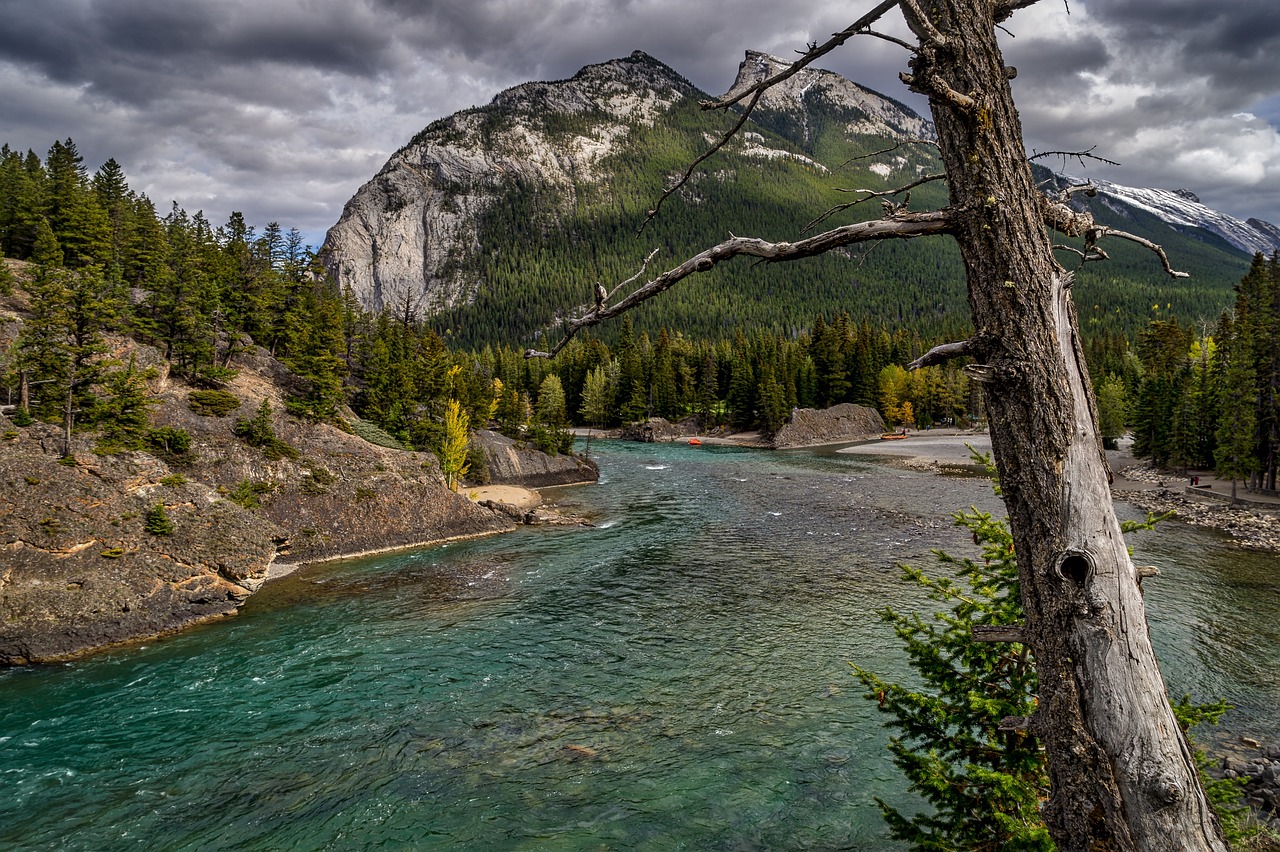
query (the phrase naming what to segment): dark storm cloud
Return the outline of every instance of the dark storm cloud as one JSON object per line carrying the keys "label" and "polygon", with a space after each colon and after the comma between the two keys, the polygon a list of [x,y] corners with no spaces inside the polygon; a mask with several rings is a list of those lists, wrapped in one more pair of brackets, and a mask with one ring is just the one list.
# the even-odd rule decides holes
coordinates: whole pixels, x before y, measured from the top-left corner
{"label": "dark storm cloud", "polygon": [[[43,153],[54,139],[74,137],[92,170],[109,156],[121,161],[135,189],[148,192],[163,211],[171,198],[220,222],[234,209],[258,224],[272,219],[300,227],[317,242],[359,184],[371,177],[392,152],[433,119],[488,101],[500,90],[528,80],[566,79],[583,66],[644,49],[711,94],[726,91],[747,48],[785,56],[846,26],[871,3],[828,0],[541,0],[182,0],[0,0],[0,141]],[[1134,185],[1186,185],[1230,212],[1280,220],[1279,86],[1273,57],[1280,56],[1280,14],[1273,0],[1145,0],[1072,0],[1069,14],[1051,0],[1013,16],[1004,47],[1021,74],[1015,84],[1030,145],[1041,149],[1097,146],[1126,163],[1122,173],[1099,175]],[[857,39],[819,64],[923,111],[925,103],[898,82],[909,54],[877,39]],[[892,15],[877,27],[903,36],[901,20]]]}
{"label": "dark storm cloud", "polygon": [[1087,9],[1091,19],[1114,32],[1117,39],[1127,45],[1126,55],[1116,58],[1119,66],[1127,65],[1132,73],[1151,73],[1154,69],[1143,67],[1145,59],[1159,63],[1159,73],[1168,73],[1175,83],[1182,76],[1202,75],[1210,78],[1210,88],[1222,96],[1247,100],[1261,94],[1273,94],[1277,85],[1277,58],[1280,54],[1280,14],[1274,0],[1219,0],[1213,3],[1183,0],[1088,0]]}

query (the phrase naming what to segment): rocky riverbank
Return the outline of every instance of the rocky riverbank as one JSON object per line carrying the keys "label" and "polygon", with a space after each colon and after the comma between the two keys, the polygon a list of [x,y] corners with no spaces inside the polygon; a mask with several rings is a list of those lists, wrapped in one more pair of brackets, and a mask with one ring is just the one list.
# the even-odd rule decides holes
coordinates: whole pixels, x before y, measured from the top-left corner
{"label": "rocky riverbank", "polygon": [[1247,805],[1259,821],[1263,822],[1275,832],[1280,833],[1280,746],[1270,746],[1249,738],[1242,738],[1238,741],[1219,745],[1210,750],[1221,756],[1215,776],[1241,780],[1243,788],[1243,804]]}
{"label": "rocky riverbank", "polygon": [[473,445],[479,447],[485,455],[487,476],[482,484],[514,486],[531,489],[596,482],[599,478],[599,470],[595,462],[577,455],[567,454],[552,456],[491,430],[477,430],[472,437]]}
{"label": "rocky riverbank", "polygon": [[[59,428],[38,421],[21,427],[0,413],[0,666],[65,660],[116,644],[170,633],[231,614],[270,577],[285,573],[284,567],[506,531],[522,523],[578,522],[535,507],[517,518],[495,506],[484,506],[446,488],[435,455],[382,446],[330,424],[306,422],[284,414],[291,375],[265,351],[256,348],[238,357],[239,374],[225,387],[222,407],[215,413],[193,402],[193,389],[169,374],[166,360],[154,349],[126,339],[114,341],[116,357],[148,370],[152,426],[188,435],[190,445],[180,451],[111,451],[94,435],[74,435],[70,455],[63,459],[63,438]],[[596,480],[595,466],[570,457],[555,459],[523,449],[493,463],[499,474],[542,485]],[[264,399],[271,405],[271,429],[287,452],[265,452],[233,434],[234,422],[253,417]]]}
{"label": "rocky riverbank", "polygon": [[1173,519],[1195,526],[1214,529],[1226,534],[1240,547],[1271,552],[1280,552],[1280,515],[1274,510],[1253,506],[1235,505],[1196,494],[1194,490],[1188,491],[1185,479],[1143,464],[1129,464],[1118,469],[1113,496],[1146,511],[1159,515],[1170,513]]}

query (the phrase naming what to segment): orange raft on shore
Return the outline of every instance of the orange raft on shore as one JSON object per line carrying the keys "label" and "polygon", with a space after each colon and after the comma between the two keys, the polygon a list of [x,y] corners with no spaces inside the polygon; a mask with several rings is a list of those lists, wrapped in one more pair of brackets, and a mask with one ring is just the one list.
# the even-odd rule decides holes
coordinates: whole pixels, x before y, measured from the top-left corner
{"label": "orange raft on shore", "polygon": [[905,431],[898,433],[885,433],[880,436],[881,440],[899,440],[906,439],[908,436]]}

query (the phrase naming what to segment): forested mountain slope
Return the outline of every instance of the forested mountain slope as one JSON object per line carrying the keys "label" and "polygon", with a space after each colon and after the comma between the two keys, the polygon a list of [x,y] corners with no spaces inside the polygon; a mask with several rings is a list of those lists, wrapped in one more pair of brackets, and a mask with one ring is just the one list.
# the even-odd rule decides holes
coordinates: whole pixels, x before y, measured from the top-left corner
{"label": "forested mountain slope", "polygon": [[[533,342],[566,313],[589,301],[596,281],[608,287],[633,275],[651,250],[659,250],[649,269],[663,269],[732,234],[795,240],[821,212],[860,197],[840,190],[897,188],[940,170],[931,143],[932,125],[902,105],[824,70],[806,70],[769,93],[738,138],[709,159],[643,231],[646,213],[662,193],[736,118],[698,109],[705,95],[660,61],[638,51],[628,57],[584,68],[569,81],[524,84],[499,94],[491,104],[436,121],[421,132],[349,201],[320,253],[328,272],[366,306],[427,319],[457,345]],[[692,337],[721,339],[741,327],[760,327],[790,335],[808,327],[814,315],[841,310],[930,336],[962,335],[968,323],[959,257],[946,241],[889,242],[777,267],[729,263],[636,312],[637,329],[672,328]],[[1081,269],[1077,294],[1083,320],[1094,327],[1127,332],[1161,316],[1213,317],[1228,303],[1231,287],[1248,266],[1248,255],[1219,236],[1184,224],[1176,231],[1150,211],[1103,194],[1090,202],[1098,218],[1162,244],[1191,280],[1170,281],[1138,246],[1108,244],[1113,261]],[[747,86],[783,61],[749,50],[733,88]],[[911,191],[913,210],[943,206],[946,187],[935,181]],[[872,200],[825,220],[824,228],[880,215],[880,203]]]}

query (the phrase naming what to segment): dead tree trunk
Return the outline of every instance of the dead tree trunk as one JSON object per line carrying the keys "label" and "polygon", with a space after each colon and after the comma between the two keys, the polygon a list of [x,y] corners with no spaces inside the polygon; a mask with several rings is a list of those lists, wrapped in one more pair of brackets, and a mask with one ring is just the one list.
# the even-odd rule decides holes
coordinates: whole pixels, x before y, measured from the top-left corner
{"label": "dead tree trunk", "polygon": [[1035,186],[1022,142],[1021,129],[995,33],[996,23],[1027,2],[980,0],[903,0],[902,8],[920,44],[907,83],[929,97],[949,184],[955,236],[963,256],[975,331],[973,377],[984,383],[993,448],[1014,537],[1027,620],[1026,635],[1035,656],[1040,683],[1039,708],[1030,727],[1045,745],[1053,791],[1044,816],[1061,849],[1226,850],[1217,821],[1202,792],[1189,748],[1172,713],[1150,641],[1138,580],[1117,523],[1070,291],[1071,279],[1053,258],[1042,197]]}
{"label": "dead tree trunk", "polygon": [[[1028,726],[1045,745],[1052,792],[1043,815],[1055,842],[1062,850],[1227,850],[1216,816],[1205,798],[1187,742],[1173,715],[1151,645],[1136,569],[1129,558],[1112,505],[1107,468],[1070,292],[1071,277],[1054,259],[1046,223],[1093,243],[1108,234],[1142,243],[1159,255],[1166,271],[1177,277],[1160,248],[1138,237],[1109,229],[1041,195],[1033,181],[1003,59],[996,38],[996,25],[1038,0],[884,0],[863,18],[773,77],[703,108],[745,103],[748,115],[762,92],[862,32],[894,6],[900,6],[918,41],[906,83],[929,98],[951,194],[946,210],[918,213],[894,206],[884,219],[845,225],[792,243],[733,237],[652,278],[614,303],[602,287],[581,316],[565,323],[565,336],[550,352],[528,351],[526,357],[552,357],[580,330],[625,312],[688,278],[741,255],[770,263],[797,260],[863,241],[950,234],[957,240],[964,261],[975,336],[962,344],[941,347],[917,360],[915,367],[964,353],[978,360],[969,375],[983,384],[996,461],[1013,532],[1027,621],[1022,634],[1036,656],[1040,706]],[[746,120],[747,114],[711,150],[722,147]],[[644,269],[614,290],[638,280]]]}

